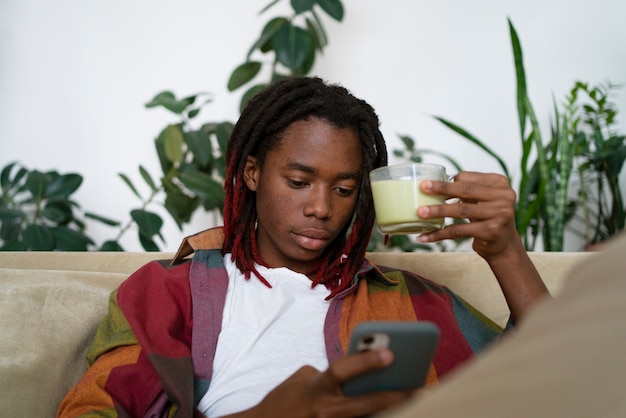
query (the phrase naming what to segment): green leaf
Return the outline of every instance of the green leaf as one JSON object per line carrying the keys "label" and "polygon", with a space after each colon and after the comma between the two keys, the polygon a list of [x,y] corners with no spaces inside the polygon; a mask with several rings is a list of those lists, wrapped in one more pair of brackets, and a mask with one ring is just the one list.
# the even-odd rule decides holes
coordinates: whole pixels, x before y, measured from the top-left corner
{"label": "green leaf", "polygon": [[311,47],[308,51],[307,55],[300,68],[294,69],[293,74],[296,76],[303,76],[309,74],[313,67],[315,62],[316,56],[315,47]]}
{"label": "green leaf", "polygon": [[42,217],[51,221],[58,224],[67,223],[72,220],[72,213],[71,209],[67,204],[63,204],[60,202],[51,202],[46,205],[42,210],[40,214]]}
{"label": "green leaf", "polygon": [[263,29],[261,35],[258,40],[254,43],[248,52],[246,56],[246,60],[249,61],[252,54],[257,48],[264,53],[271,49],[271,40],[279,29],[284,25],[289,23],[289,21],[283,17],[274,18],[267,23]]}
{"label": "green leaf", "polygon": [[314,0],[291,0],[291,5],[293,9],[296,14],[300,14],[312,9],[312,8],[316,1]]}
{"label": "green leaf", "polygon": [[0,223],[0,240],[4,241],[4,246],[8,245],[8,243],[19,240],[21,235],[22,230],[22,226],[27,218],[18,217],[13,218],[3,219]]}
{"label": "green leaf", "polygon": [[555,214],[555,205],[553,201],[546,199],[546,197],[552,197],[556,196],[555,186],[552,181],[550,170],[548,164],[546,152],[543,143],[537,118],[529,98],[525,95],[524,100],[525,111],[531,123],[532,131],[532,139],[535,149],[540,181],[537,195],[538,199],[542,199],[542,209],[545,215],[543,218],[545,225],[543,228],[544,238],[544,250],[549,251],[562,251],[562,235],[558,236],[554,234],[558,232],[558,220]]}
{"label": "green leaf", "polygon": [[162,135],[159,135],[154,141],[155,148],[157,153],[162,172],[167,173],[173,169],[174,165],[167,157],[165,151],[165,146]]}
{"label": "green leaf", "polygon": [[504,174],[510,179],[511,178],[508,170],[506,164],[503,159],[499,156],[485,144],[476,137],[464,129],[453,123],[443,118],[435,116],[435,119],[439,121],[452,130],[470,141],[476,145],[496,160],[502,169]]}
{"label": "green leaf", "polygon": [[78,231],[65,227],[60,227],[52,228],[52,233],[55,239],[55,246],[57,250],[66,251],[87,251],[89,245],[93,245],[94,243],[89,237]]}
{"label": "green leaf", "polygon": [[199,108],[195,108],[197,109],[193,109],[188,112],[188,118],[191,119],[195,118],[199,113],[201,109]]}
{"label": "green leaf", "polygon": [[410,136],[404,135],[399,135],[399,137],[404,145],[406,150],[411,152],[416,149],[415,148],[415,141]]}
{"label": "green leaf", "polygon": [[155,241],[141,233],[141,231],[139,231],[138,236],[140,242],[145,251],[152,252],[156,252],[160,250],[158,246]]}
{"label": "green leaf", "polygon": [[165,108],[176,114],[181,114],[186,110],[188,106],[192,105],[195,100],[195,96],[191,96],[186,98],[185,98],[168,105],[168,104],[164,105]]}
{"label": "green leaf", "polygon": [[161,106],[172,112],[176,114],[182,114],[188,106],[194,103],[195,100],[198,95],[189,96],[180,100],[176,100],[175,96],[172,92],[168,91],[164,91],[157,94],[150,102],[146,103],[145,107],[150,108]]}
{"label": "green leaf", "polygon": [[28,175],[26,182],[26,188],[32,195],[36,200],[40,200],[43,196],[47,183],[46,175],[39,171],[33,169]]}
{"label": "green leaf", "polygon": [[10,177],[12,169],[14,168],[17,163],[18,162],[12,162],[8,164],[2,169],[2,170],[0,174],[0,186],[3,189],[9,188],[11,185]]}
{"label": "green leaf", "polygon": [[191,95],[184,98],[179,101],[181,104],[184,103],[186,104],[185,108],[186,107],[195,103],[196,100],[199,96],[206,95],[209,93],[196,93],[198,94]]}
{"label": "green leaf", "polygon": [[162,91],[155,96],[151,101],[145,104],[145,108],[151,108],[155,107],[162,106],[166,103],[176,102],[175,94],[170,91]]}
{"label": "green leaf", "polygon": [[229,91],[233,91],[252,80],[259,72],[261,68],[261,63],[257,61],[247,61],[236,68],[231,75],[228,81],[227,87]]}
{"label": "green leaf", "polygon": [[19,209],[10,208],[4,207],[0,207],[0,221],[5,222],[5,221],[9,221],[20,218],[24,219],[28,218],[27,217],[26,213]]}
{"label": "green leaf", "polygon": [[443,159],[450,163],[455,169],[458,173],[459,172],[463,170],[460,163],[455,159],[445,153],[436,150],[426,149],[420,149],[420,153],[423,154],[427,154],[434,155]]}
{"label": "green leaf", "polygon": [[209,134],[210,132],[205,128],[208,126],[215,126],[215,124],[206,124],[199,130],[185,132],[185,142],[189,150],[193,155],[195,161],[197,161],[198,165],[203,168],[207,167],[212,162],[212,146]]}
{"label": "green leaf", "polygon": [[102,245],[99,250],[99,251],[106,252],[104,251],[122,252],[124,251],[123,247],[116,241],[110,240],[106,240]]}
{"label": "green leaf", "polygon": [[79,174],[71,173],[66,175],[57,176],[46,186],[45,195],[47,198],[54,199],[66,199],[79,188],[83,181],[83,177]]}
{"label": "green leaf", "polygon": [[153,192],[157,192],[159,190],[158,189],[155,183],[147,170],[141,165],[140,164],[139,170],[142,177],[147,184]]}
{"label": "green leaf", "polygon": [[305,20],[307,28],[313,42],[314,48],[317,50],[322,51],[327,44],[327,40],[323,34],[323,30],[318,26],[316,22],[308,18]]}
{"label": "green leaf", "polygon": [[24,230],[23,235],[23,240],[32,251],[50,251],[54,250],[54,237],[50,229],[45,226],[36,224],[28,224]]}
{"label": "green leaf", "polygon": [[344,14],[344,9],[342,4],[340,0],[317,0],[318,5],[330,16],[334,19],[338,21],[342,21]]}
{"label": "green leaf", "polygon": [[127,185],[136,196],[141,200],[143,200],[143,199],[128,176],[123,173],[118,173],[118,175]]}
{"label": "green leaf", "polygon": [[214,202],[223,202],[225,193],[223,188],[223,184],[216,182],[210,175],[200,172],[184,172],[179,174],[179,178],[186,188],[197,195],[202,199],[207,199]]}
{"label": "green leaf", "polygon": [[189,222],[194,212],[199,206],[200,199],[196,197],[192,197],[185,194],[176,188],[166,188],[167,192],[165,202],[165,207],[176,222],[180,230],[182,230],[182,225]]}
{"label": "green leaf", "polygon": [[220,178],[225,178],[226,168],[226,163],[225,158],[226,157],[222,156],[214,160],[214,171],[218,173],[220,173]]}
{"label": "green leaf", "polygon": [[0,248],[0,250],[5,251],[28,251],[29,249],[27,245],[27,244],[22,241],[5,241],[4,245]]}
{"label": "green leaf", "polygon": [[[519,234],[524,238],[525,246],[528,250],[534,249],[534,243],[531,244],[529,238],[529,228],[532,232],[532,226],[541,223],[541,210],[543,202],[545,196],[540,193],[539,169],[536,163],[528,172],[525,177],[525,181],[520,183],[515,217],[516,227]],[[534,237],[538,231],[533,232]]]}
{"label": "green leaf", "polygon": [[263,13],[274,5],[280,1],[281,0],[273,0],[260,11],[259,14],[261,14]]}
{"label": "green leaf", "polygon": [[222,122],[216,125],[215,133],[220,151],[221,155],[225,156],[228,143],[233,130],[234,126],[231,122]]}
{"label": "green leaf", "polygon": [[[187,114],[187,118],[191,119],[195,118],[200,112],[202,108],[202,107],[211,102],[212,102],[212,98],[208,97],[202,104],[197,107],[193,109],[188,109]],[[205,94],[207,93],[203,93],[201,94]],[[195,100],[195,95],[194,98]]]}
{"label": "green leaf", "polygon": [[86,225],[84,221],[78,218],[73,218],[68,225],[74,225],[78,230],[83,231],[86,229]]}
{"label": "green leaf", "polygon": [[160,139],[163,144],[166,158],[173,163],[180,163],[183,159],[183,155],[184,135],[181,129],[180,125],[169,125],[161,132]]}
{"label": "green leaf", "polygon": [[152,237],[155,235],[160,234],[160,230],[163,224],[161,217],[155,213],[151,212],[141,209],[136,209],[131,211],[131,217],[138,227],[141,234],[147,237]]}
{"label": "green leaf", "polygon": [[308,32],[297,26],[288,24],[281,27],[272,40],[272,45],[276,53],[277,60],[283,65],[293,71],[302,66],[310,50],[314,48],[313,42]]}
{"label": "green leaf", "polygon": [[89,212],[85,212],[85,217],[102,223],[107,225],[116,227],[121,225],[122,224],[118,221],[114,220]]}
{"label": "green leaf", "polygon": [[9,183],[9,187],[14,189],[15,194],[21,192],[22,190],[22,182],[26,183],[25,182],[29,173],[29,172],[26,168],[22,167],[20,167],[18,171],[13,178]]}
{"label": "green leaf", "polygon": [[242,112],[245,107],[252,97],[264,90],[267,86],[266,82],[261,84],[259,84],[255,85],[249,89],[243,94],[240,105],[240,112]]}
{"label": "green leaf", "polygon": [[523,59],[523,55],[520,41],[516,31],[510,19],[508,19],[511,42],[514,58],[514,62],[516,74],[517,99],[518,119],[520,131],[520,137],[525,138],[526,119],[527,117],[525,100],[526,102],[527,92],[526,79]]}
{"label": "green leaf", "polygon": [[312,14],[314,18],[319,34],[319,38],[320,48],[328,45],[328,37],[321,20],[317,13],[313,10],[312,9]]}

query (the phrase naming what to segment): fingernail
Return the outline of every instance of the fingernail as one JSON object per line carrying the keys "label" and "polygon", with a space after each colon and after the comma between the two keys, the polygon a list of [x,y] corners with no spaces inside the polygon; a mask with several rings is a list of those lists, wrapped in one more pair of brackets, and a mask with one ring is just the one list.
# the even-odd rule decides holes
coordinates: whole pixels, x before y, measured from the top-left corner
{"label": "fingernail", "polygon": [[393,361],[393,355],[392,351],[387,349],[384,349],[379,351],[379,355],[381,360],[382,360],[383,364],[391,364]]}
{"label": "fingernail", "polygon": [[425,180],[421,182],[421,189],[425,191],[430,190],[432,190],[433,186],[433,185],[432,181],[428,180]]}
{"label": "fingernail", "polygon": [[424,218],[428,217],[430,214],[430,208],[427,206],[420,206],[422,207],[418,207],[417,212],[418,216]]}

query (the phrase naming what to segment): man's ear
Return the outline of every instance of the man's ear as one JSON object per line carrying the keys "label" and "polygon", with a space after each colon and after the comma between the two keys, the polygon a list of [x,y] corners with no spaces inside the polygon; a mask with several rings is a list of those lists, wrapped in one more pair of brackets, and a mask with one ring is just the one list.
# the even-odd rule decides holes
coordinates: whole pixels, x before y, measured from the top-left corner
{"label": "man's ear", "polygon": [[256,157],[248,156],[246,162],[243,175],[244,180],[249,190],[256,191],[258,184],[260,173],[260,167],[258,164]]}

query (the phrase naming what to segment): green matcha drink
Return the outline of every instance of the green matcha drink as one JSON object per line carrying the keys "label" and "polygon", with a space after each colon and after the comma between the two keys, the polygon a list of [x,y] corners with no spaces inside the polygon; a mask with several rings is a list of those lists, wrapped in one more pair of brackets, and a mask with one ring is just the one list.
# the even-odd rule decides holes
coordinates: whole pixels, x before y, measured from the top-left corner
{"label": "green matcha drink", "polygon": [[418,188],[422,180],[430,179],[442,181],[446,180],[445,170],[442,166],[430,164],[407,164],[403,165],[383,167],[372,171],[370,176],[377,221],[380,231],[386,234],[404,234],[421,233],[440,229],[444,222],[444,218],[422,219],[417,216],[417,207],[427,205],[438,205],[446,203],[444,196],[423,194]]}

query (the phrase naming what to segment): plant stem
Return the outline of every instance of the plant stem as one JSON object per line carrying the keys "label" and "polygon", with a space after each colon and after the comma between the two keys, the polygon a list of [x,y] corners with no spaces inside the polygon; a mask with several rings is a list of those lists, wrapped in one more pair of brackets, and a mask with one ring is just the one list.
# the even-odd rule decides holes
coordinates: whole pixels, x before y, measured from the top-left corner
{"label": "plant stem", "polygon": [[[160,192],[164,190],[163,186],[160,186],[157,190],[152,190],[150,195],[147,199],[142,202],[141,208],[142,210],[146,209],[149,204],[151,204],[154,199]],[[118,242],[127,231],[131,228],[135,221],[131,218],[120,230],[117,236],[115,237],[114,242]]]}

